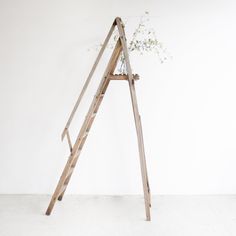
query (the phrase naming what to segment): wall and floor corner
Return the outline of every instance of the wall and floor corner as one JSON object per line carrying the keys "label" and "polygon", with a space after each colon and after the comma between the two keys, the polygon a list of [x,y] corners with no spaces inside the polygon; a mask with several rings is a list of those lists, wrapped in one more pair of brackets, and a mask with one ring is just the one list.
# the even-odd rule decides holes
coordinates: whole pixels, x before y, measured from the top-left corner
{"label": "wall and floor corner", "polygon": [[[158,33],[158,37],[168,49],[174,58],[161,65],[155,56],[141,57],[131,56],[131,61],[134,71],[139,73],[141,78],[137,85],[139,105],[142,117],[147,159],[153,194],[234,194],[236,190],[235,176],[236,132],[235,89],[236,85],[234,63],[236,31],[234,25],[236,18],[234,13],[235,3],[231,1],[209,1],[191,2],[183,1],[145,1],[136,4],[132,1],[109,2],[105,1],[97,3],[93,1],[77,2],[63,1],[59,3],[54,1],[1,1],[0,50],[1,69],[0,74],[1,137],[0,194],[29,193],[47,194],[51,193],[68,155],[66,144],[60,143],[60,133],[97,53],[93,50],[87,50],[103,40],[114,17],[118,15],[128,20],[126,28],[127,33],[131,32],[133,27],[145,10],[150,12],[152,23]],[[140,173],[129,93],[125,85],[119,83],[109,88],[94,126],[91,131],[77,169],[67,193],[94,194],[137,194],[141,192]],[[99,81],[103,68],[100,68],[93,79]],[[86,110],[86,105],[82,106],[77,119],[82,119],[81,110]],[[80,126],[75,124],[74,129],[76,134]]]}
{"label": "wall and floor corner", "polygon": [[[91,235],[97,234],[112,235],[115,227],[117,235],[157,235],[218,235],[235,235],[236,184],[235,180],[236,152],[236,117],[235,68],[234,57],[236,53],[235,2],[228,0],[190,2],[186,0],[174,1],[94,1],[59,1],[1,0],[0,5],[0,105],[1,109],[0,122],[0,235],[59,235],[71,228],[70,234]],[[103,41],[112,22],[117,15],[127,20],[126,31],[129,39],[133,29],[144,11],[149,11],[151,23],[158,33],[158,37],[165,45],[173,58],[161,65],[155,55],[139,57],[131,54],[131,62],[134,72],[139,73],[141,78],[137,83],[138,102],[142,119],[147,161],[152,194],[173,195],[153,197],[153,222],[148,225],[143,219],[143,200],[137,196],[120,198],[112,197],[68,197],[67,205],[63,204],[57,209],[58,213],[48,218],[43,215],[49,200],[48,196],[20,196],[14,194],[51,194],[69,154],[67,144],[60,141],[60,134],[97,54],[93,47]],[[113,82],[109,88],[89,136],[67,192],[69,194],[104,195],[125,195],[142,194],[141,178],[136,137],[129,92],[126,84]],[[94,77],[94,81],[78,113],[72,135],[75,138],[97,84],[100,80],[110,52],[107,52],[102,65],[98,69]],[[233,196],[205,196],[213,194]],[[178,194],[199,196],[174,196]]]}
{"label": "wall and floor corner", "polygon": [[[60,136],[63,126],[88,74],[97,52],[89,49],[103,41],[113,19],[117,16],[127,19],[128,40],[133,27],[145,10],[149,11],[151,22],[158,33],[158,37],[168,49],[173,58],[162,65],[155,56],[130,56],[134,72],[140,73],[140,79],[137,83],[138,102],[142,119],[150,183],[153,194],[184,194],[188,195],[225,194],[236,194],[235,172],[236,160],[236,111],[235,107],[236,99],[236,77],[234,57],[236,53],[235,2],[228,0],[190,2],[186,0],[174,1],[132,1],[59,1],[10,1],[2,0],[0,4],[0,65],[0,105],[1,109],[0,124],[0,158],[0,194],[51,194],[68,156],[67,144],[60,143]],[[136,137],[131,107],[129,92],[125,84],[117,83],[110,86],[89,136],[67,192],[71,194],[113,195],[142,194],[142,189]],[[74,138],[77,133],[90,99],[83,103],[74,126]],[[93,95],[93,90],[100,79],[104,68],[100,66],[94,77],[95,81],[87,96]]]}

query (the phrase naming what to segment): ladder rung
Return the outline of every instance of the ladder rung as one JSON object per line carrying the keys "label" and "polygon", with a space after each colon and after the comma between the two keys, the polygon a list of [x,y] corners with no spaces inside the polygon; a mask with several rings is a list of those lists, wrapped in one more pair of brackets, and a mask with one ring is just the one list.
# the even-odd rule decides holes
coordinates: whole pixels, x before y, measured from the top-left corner
{"label": "ladder rung", "polygon": [[88,130],[84,133],[83,138],[87,136],[89,132]]}
{"label": "ladder rung", "polygon": [[63,185],[59,194],[59,196],[64,192],[67,186],[67,184],[66,184],[64,185]]}
{"label": "ladder rung", "polygon": [[75,166],[72,166],[69,171],[66,178],[71,175],[73,171]]}
{"label": "ladder rung", "polygon": [[[109,76],[110,80],[129,80],[129,78],[127,74],[112,74]],[[135,80],[139,80],[139,75],[137,74],[133,74],[133,79]]]}
{"label": "ladder rung", "polygon": [[[72,164],[66,176],[66,179],[71,175],[75,167],[76,163],[77,162],[73,163]],[[82,149],[78,149],[77,154],[77,159],[79,154],[80,154],[81,150]],[[65,180],[65,182],[66,182],[66,181]]]}
{"label": "ladder rung", "polygon": [[[76,157],[80,154],[80,150],[78,149],[75,156]],[[74,155],[72,154],[68,157],[71,158],[71,155]],[[73,168],[73,165],[70,166]],[[73,148],[72,149],[73,151]]]}
{"label": "ladder rung", "polygon": [[91,118],[95,117],[97,113],[95,111],[91,116]]}
{"label": "ladder rung", "polygon": [[67,174],[66,178],[65,179],[64,184],[62,188],[64,188],[64,185],[66,188],[67,184],[68,186],[69,180],[73,172],[74,168],[71,168]]}
{"label": "ladder rung", "polygon": [[104,97],[104,93],[102,93],[96,96],[97,100],[99,98],[103,98]]}

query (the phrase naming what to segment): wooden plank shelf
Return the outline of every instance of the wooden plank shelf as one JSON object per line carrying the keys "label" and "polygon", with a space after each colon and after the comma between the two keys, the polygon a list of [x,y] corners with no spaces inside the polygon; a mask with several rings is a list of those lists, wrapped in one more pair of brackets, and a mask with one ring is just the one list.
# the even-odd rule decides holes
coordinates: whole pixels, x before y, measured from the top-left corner
{"label": "wooden plank shelf", "polygon": [[[128,80],[128,75],[126,74],[113,74],[109,76],[109,79],[112,80]],[[137,74],[133,74],[134,81],[135,80],[139,80],[139,75]]]}

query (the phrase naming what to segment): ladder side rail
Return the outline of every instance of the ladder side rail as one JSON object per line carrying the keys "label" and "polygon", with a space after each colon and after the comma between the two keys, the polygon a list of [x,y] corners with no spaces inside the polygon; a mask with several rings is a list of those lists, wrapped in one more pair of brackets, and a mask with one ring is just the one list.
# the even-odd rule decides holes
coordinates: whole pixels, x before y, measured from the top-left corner
{"label": "ladder side rail", "polygon": [[[120,40],[118,40],[107,67],[102,80],[97,91],[89,110],[83,125],[77,138],[78,142],[74,144],[73,152],[75,153],[75,157],[73,162],[72,163],[73,169],[74,169],[75,166],[79,157],[81,151],[86,140],[88,135],[87,134],[84,138],[83,135],[86,130],[89,131],[95,118],[95,116],[91,117],[92,113],[97,112],[101,103],[103,99],[103,97],[98,98],[101,93],[105,93],[109,83],[110,82],[109,75],[110,74],[114,72],[116,66],[121,50],[121,44]],[[58,200],[62,200],[64,194],[66,190],[68,184],[73,173],[73,172],[74,171],[72,170],[66,178],[67,182],[66,186],[64,187],[63,191],[61,191],[58,197]],[[79,149],[79,154],[78,152]]]}
{"label": "ladder side rail", "polygon": [[150,198],[148,188],[148,183],[146,170],[145,165],[145,158],[143,138],[142,140],[141,135],[142,137],[141,128],[141,123],[139,118],[140,116],[139,114],[137,101],[135,89],[134,80],[131,67],[130,64],[129,56],[126,42],[126,38],[124,30],[124,25],[121,20],[120,18],[116,18],[116,21],[120,36],[126,65],[128,75],[128,79],[130,91],[133,110],[136,129],[137,134],[138,144],[139,153],[141,170],[142,176],[142,180],[144,195],[145,201],[146,217],[149,222],[150,218]]}
{"label": "ladder side rail", "polygon": [[[146,171],[146,177],[148,190],[149,200],[150,208],[151,206],[151,192],[150,188],[148,175],[147,170],[146,157],[145,152],[143,149],[144,157],[144,167]],[[141,120],[141,116],[139,116],[140,123],[140,127],[141,139],[143,145],[142,145],[144,148],[143,134],[142,127],[141,123],[142,124]]]}
{"label": "ladder side rail", "polygon": [[86,91],[89,84],[96,68],[103,54],[106,47],[113,32],[116,24],[116,22],[114,21],[110,29],[108,34],[105,39],[101,49],[96,59],[84,85],[79,96],[73,109],[71,113],[64,129],[62,133],[61,138],[63,140],[66,134],[66,131],[69,127],[72,120],[79,105],[85,92]]}
{"label": "ladder side rail", "polygon": [[70,154],[70,157],[69,157],[65,166],[62,173],[56,188],[53,194],[50,202],[48,207],[46,211],[46,215],[50,215],[53,208],[63,185],[67,174],[71,167],[71,165],[73,162],[74,158],[72,154]]}
{"label": "ladder side rail", "polygon": [[86,122],[91,115],[92,115],[97,99],[101,94],[101,92],[106,80],[109,80],[109,75],[111,71],[111,66],[115,67],[114,66],[114,65],[118,59],[121,49],[121,44],[120,40],[118,40],[115,47],[106,69],[99,86],[95,95],[92,103],[90,107],[86,116],[85,121],[81,129],[74,145],[72,151],[72,153],[76,153],[76,152],[81,141],[81,137],[85,131],[87,127],[87,123],[89,122]]}
{"label": "ladder side rail", "polygon": [[[74,145],[71,151],[71,153],[65,167],[64,168],[58,183],[56,188],[54,192],[48,207],[46,213],[46,215],[50,215],[53,208],[57,199],[60,200],[62,199],[62,195],[63,195],[65,191],[67,186],[64,185],[67,178],[68,178],[68,174],[73,166],[75,166],[76,163],[79,156],[80,152],[78,152],[78,147],[81,143],[84,140],[80,137],[84,134],[85,128],[90,117],[86,116],[85,120],[82,126],[79,134],[75,144]],[[93,108],[95,103],[96,103],[96,99],[94,98],[90,108],[91,108]],[[90,113],[91,109],[89,109],[89,112],[87,113]],[[70,176],[68,180],[67,182],[69,182],[70,178]]]}
{"label": "ladder side rail", "polygon": [[[77,162],[83,147],[88,136],[87,134],[85,137],[81,138],[80,143],[78,148],[74,159],[72,163],[71,162],[71,167],[73,167],[71,171],[70,171],[66,177],[65,182],[67,182],[66,186],[64,186],[64,188],[60,193],[58,197],[58,200],[61,201],[65,193],[67,186],[69,183],[70,179],[72,175]],[[95,118],[96,117],[92,117],[92,118],[88,120],[87,126],[86,130],[90,130],[90,129]],[[98,110],[99,107],[101,102],[102,102],[102,99],[99,99],[99,102],[96,103],[96,106],[94,106],[94,110]],[[103,89],[104,93],[107,87],[107,86]],[[109,80],[107,83],[108,86],[109,82]]]}
{"label": "ladder side rail", "polygon": [[[117,61],[120,54],[121,48],[121,43],[119,39],[116,44],[115,48],[110,59],[107,67],[102,80],[97,91],[92,103],[89,109],[88,113],[82,126],[76,141],[72,149],[71,155],[70,156],[63,171],[59,181],[52,197],[46,212],[47,215],[51,215],[50,214],[54,206],[57,199],[61,199],[66,189],[66,187],[63,191],[61,191],[63,187],[68,174],[73,164],[75,166],[76,163],[79,155],[78,148],[82,141],[81,137],[85,131],[85,129],[88,123],[89,117],[92,113],[94,106],[95,105],[97,101],[97,97],[100,93],[101,90],[104,86],[104,82],[105,82],[110,79],[109,78],[108,76],[110,72],[110,67],[114,68],[114,65]],[[68,183],[70,178],[69,176]]]}

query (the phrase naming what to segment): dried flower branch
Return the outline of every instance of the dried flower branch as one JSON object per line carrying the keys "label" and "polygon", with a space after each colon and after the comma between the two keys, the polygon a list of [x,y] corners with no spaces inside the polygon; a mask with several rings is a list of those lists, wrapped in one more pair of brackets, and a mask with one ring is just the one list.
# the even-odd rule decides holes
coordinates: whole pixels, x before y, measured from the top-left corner
{"label": "dried flower branch", "polygon": [[[168,55],[166,49],[164,48],[162,43],[158,40],[154,29],[153,28],[149,28],[148,29],[147,24],[149,20],[149,12],[146,11],[144,15],[140,17],[140,19],[139,23],[137,27],[132,35],[130,42],[128,44],[128,49],[129,53],[136,52],[137,52],[141,55],[145,54],[146,53],[151,53],[151,52],[157,55],[161,63],[163,63],[166,59],[167,61]],[[124,57],[123,52],[120,57],[120,60],[118,68],[118,72],[122,74],[127,74]],[[112,37],[112,41],[109,45],[108,43],[108,48],[113,49],[117,40],[118,40],[119,36],[119,34],[117,30],[116,29],[113,33]],[[103,44],[101,44],[95,48],[98,50],[102,45]]]}

